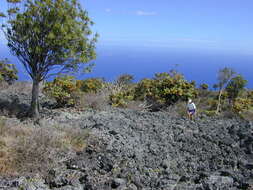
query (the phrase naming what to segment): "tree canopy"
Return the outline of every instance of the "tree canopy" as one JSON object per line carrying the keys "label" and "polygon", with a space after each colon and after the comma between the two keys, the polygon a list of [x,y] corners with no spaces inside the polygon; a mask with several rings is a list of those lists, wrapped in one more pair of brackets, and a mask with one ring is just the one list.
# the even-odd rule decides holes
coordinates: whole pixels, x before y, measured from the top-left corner
{"label": "tree canopy", "polygon": [[8,41],[8,45],[13,53],[15,54],[24,65],[27,71],[32,78],[36,78],[40,81],[45,79],[50,71],[59,71],[63,72],[77,69],[80,63],[86,63],[95,58],[95,47],[96,37],[90,37],[92,33],[90,27],[93,23],[88,16],[88,13],[82,9],[79,3],[75,0],[34,0],[25,2],[23,13],[16,9],[17,12],[9,13],[9,15],[14,14],[16,16],[11,18],[6,26],[5,24],[4,30]]}
{"label": "tree canopy", "polygon": [[83,10],[80,4],[77,0],[25,0],[21,1],[17,0],[6,0],[11,4],[17,4],[22,2],[23,8],[19,10],[18,6],[10,8],[7,12],[8,17],[6,24],[2,26],[8,42],[8,46],[13,54],[19,59],[32,79],[35,86],[33,89],[33,98],[32,102],[36,100],[38,95],[37,91],[39,82],[46,79],[51,74],[53,74],[73,71],[77,71],[83,63],[87,63],[96,58],[95,47],[97,38],[97,34],[93,35],[91,28],[93,23],[89,17],[87,11]]}

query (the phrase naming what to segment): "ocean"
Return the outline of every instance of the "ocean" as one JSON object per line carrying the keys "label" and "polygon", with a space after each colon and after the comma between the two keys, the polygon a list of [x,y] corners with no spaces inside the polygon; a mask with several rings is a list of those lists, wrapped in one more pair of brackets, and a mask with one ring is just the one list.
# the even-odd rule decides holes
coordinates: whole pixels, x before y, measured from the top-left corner
{"label": "ocean", "polygon": [[[91,62],[96,64],[95,65],[91,73],[85,74],[78,74],[76,78],[83,79],[93,77],[103,77],[108,81],[112,81],[122,74],[129,74],[133,75],[136,82],[144,78],[152,78],[155,73],[166,72],[174,68],[184,75],[187,80],[195,80],[197,84],[207,83],[211,88],[217,81],[217,74],[219,69],[226,67],[232,68],[238,73],[242,75],[248,81],[247,88],[253,88],[253,54],[241,54],[233,52],[224,52],[205,50],[179,49],[165,48],[138,47],[123,46],[98,46],[97,51],[97,59]],[[11,62],[16,64],[19,71],[19,80],[30,80],[30,78],[25,71],[23,67],[15,57],[11,55],[6,47],[2,45],[0,48],[0,59],[7,57]]]}

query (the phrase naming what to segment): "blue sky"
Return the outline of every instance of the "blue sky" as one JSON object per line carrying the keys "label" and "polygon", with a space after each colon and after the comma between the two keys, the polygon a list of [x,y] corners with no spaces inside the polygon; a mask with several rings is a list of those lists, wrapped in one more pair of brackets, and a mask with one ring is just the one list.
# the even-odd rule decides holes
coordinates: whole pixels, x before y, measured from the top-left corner
{"label": "blue sky", "polygon": [[[239,53],[247,53],[251,54],[253,51],[253,37],[252,39],[253,27],[252,21],[253,15],[253,0],[245,0],[241,1],[237,0],[79,0],[84,8],[88,10],[89,14],[92,19],[97,24],[92,28],[100,34],[99,45],[111,45],[167,48],[185,48],[202,49],[222,51],[236,51]],[[6,10],[6,6],[5,0],[1,0],[0,12]],[[1,39],[4,37],[1,35]]]}
{"label": "blue sky", "polygon": [[[244,75],[247,79],[252,81],[251,72],[253,69],[253,25],[252,21],[253,15],[253,0],[140,0],[79,0],[83,6],[88,11],[91,18],[95,23],[93,27],[93,31],[98,32],[100,36],[97,47],[98,57],[95,61],[96,65],[92,74],[86,76],[98,76],[113,79],[117,76],[126,72],[136,75],[137,80],[146,77],[151,77],[154,73],[167,71],[172,68],[174,64],[179,64],[179,68],[185,74],[187,78],[192,80],[203,81],[207,80],[210,84],[215,82],[217,70],[225,66],[230,66],[240,73]],[[2,33],[0,35],[0,58],[9,56]],[[6,9],[6,5],[5,1],[1,0],[0,12]]]}
{"label": "blue sky", "polygon": [[216,51],[222,51],[229,52],[236,51],[239,53],[253,53],[253,40],[252,36],[253,28],[252,22],[253,14],[253,1],[249,0],[245,0],[241,1],[237,0],[87,0],[82,2],[84,6],[89,12],[96,24],[94,28],[101,36],[100,40],[101,44],[115,45],[142,46],[165,48],[190,48],[203,50],[204,49]]}

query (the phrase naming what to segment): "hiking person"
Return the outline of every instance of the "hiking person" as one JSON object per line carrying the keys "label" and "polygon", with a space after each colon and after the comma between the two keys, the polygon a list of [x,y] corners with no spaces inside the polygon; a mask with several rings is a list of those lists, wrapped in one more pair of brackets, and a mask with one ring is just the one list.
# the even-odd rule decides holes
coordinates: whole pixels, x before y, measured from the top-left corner
{"label": "hiking person", "polygon": [[188,101],[187,108],[188,118],[191,120],[193,120],[193,118],[196,113],[196,106],[192,100],[190,98]]}

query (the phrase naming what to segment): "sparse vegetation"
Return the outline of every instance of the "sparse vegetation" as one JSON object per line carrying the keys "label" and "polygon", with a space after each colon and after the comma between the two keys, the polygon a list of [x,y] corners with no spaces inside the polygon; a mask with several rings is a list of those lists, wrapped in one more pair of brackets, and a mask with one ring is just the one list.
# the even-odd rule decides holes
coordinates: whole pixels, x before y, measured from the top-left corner
{"label": "sparse vegetation", "polygon": [[14,82],[14,81],[18,80],[17,72],[18,74],[18,72],[15,65],[14,64],[10,64],[8,60],[9,59],[3,59],[5,60],[0,60],[0,82],[5,82],[9,84],[13,84]]}
{"label": "sparse vegetation", "polygon": [[[226,67],[218,71],[217,84],[213,85],[214,90],[206,83],[199,84],[197,89],[195,81],[188,81],[184,75],[175,70],[155,74],[153,78],[145,78],[136,82],[133,75],[124,73],[112,82],[108,82],[102,78],[91,78],[76,80],[74,73],[84,69],[90,70],[93,65],[89,62],[96,58],[95,45],[99,35],[91,33],[93,22],[77,0],[6,0],[11,5],[5,13],[0,14],[7,22],[2,27],[11,52],[20,60],[33,82],[14,82],[18,79],[16,66],[7,60],[0,60],[0,82],[2,97],[0,97],[0,177],[28,176],[25,180],[33,180],[33,176],[42,176],[44,185],[52,189],[68,189],[72,186],[83,189],[114,189],[118,188],[141,189],[179,189],[182,184],[193,184],[192,189],[200,188],[212,189],[224,186],[243,189],[250,188],[252,175],[253,135],[252,128],[253,114],[253,90],[246,89],[247,80],[230,68]],[[188,99],[193,99],[197,106],[195,122],[187,118],[186,105]],[[18,182],[15,186],[22,190],[27,188]],[[60,175],[55,171],[59,169],[67,172]],[[39,98],[44,102],[40,105]],[[149,15],[143,12],[139,15]],[[188,110],[195,111],[195,107]],[[0,178],[0,190],[2,184]]]}
{"label": "sparse vegetation", "polygon": [[68,106],[74,106],[76,103],[76,99],[74,98],[74,94],[78,92],[78,87],[77,89],[76,81],[73,76],[69,76],[65,75],[66,76],[61,76],[57,77],[51,82],[49,82],[45,83],[45,85],[43,89],[44,93],[48,96],[55,99],[57,103],[57,106],[61,107]]}
{"label": "sparse vegetation", "polygon": [[[33,81],[33,85],[31,107],[31,116],[34,118],[39,118],[39,88],[40,82],[46,79],[49,75],[61,72],[77,71],[79,66],[92,60],[96,57],[95,48],[95,44],[97,39],[97,35],[92,36],[91,26],[93,23],[89,17],[87,11],[83,10],[79,2],[66,0],[59,1],[49,0],[45,1],[39,0],[29,1],[31,0],[19,1],[7,1],[9,4],[13,4],[7,12],[6,22],[3,26],[3,30],[8,43],[8,45],[13,54],[18,58],[23,65]],[[22,9],[18,7],[23,6]]]}
{"label": "sparse vegetation", "polygon": [[64,160],[68,160],[75,152],[82,151],[86,147],[86,143],[89,137],[89,130],[82,130],[79,128],[72,127],[70,128],[62,126],[49,127],[45,126],[37,127],[29,126],[25,126],[21,124],[17,125],[11,125],[6,123],[6,118],[2,117],[0,119],[0,148],[1,146],[0,155],[0,175],[19,175],[30,174],[34,175],[38,173],[45,175],[51,167],[55,167]]}
{"label": "sparse vegetation", "polygon": [[102,89],[104,85],[104,81],[102,79],[96,78],[88,78],[90,79],[82,80],[78,80],[77,83],[77,87],[81,89],[80,90],[86,93],[97,93]]}
{"label": "sparse vegetation", "polygon": [[216,110],[216,114],[218,114],[220,111],[221,104],[221,100],[223,92],[223,91],[226,86],[234,76],[235,74],[235,72],[230,68],[226,67],[224,68],[219,70],[218,75],[218,82],[216,86],[215,84],[215,88],[217,86],[219,89],[218,102]]}

